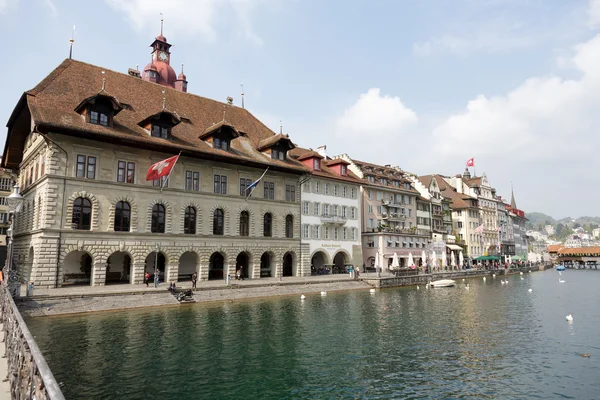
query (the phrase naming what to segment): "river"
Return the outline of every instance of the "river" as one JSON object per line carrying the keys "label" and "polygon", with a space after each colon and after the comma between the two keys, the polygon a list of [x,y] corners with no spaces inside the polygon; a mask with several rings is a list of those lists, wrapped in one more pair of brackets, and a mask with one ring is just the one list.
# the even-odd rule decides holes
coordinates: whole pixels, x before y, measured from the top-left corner
{"label": "river", "polygon": [[[299,296],[253,300],[231,303],[185,305],[178,308],[161,308],[61,317],[43,317],[28,320],[29,326],[68,399],[347,399],[534,399],[600,399],[600,271],[564,271],[560,277],[555,270],[507,277],[509,284],[501,284],[501,278],[470,279],[468,291],[461,279],[456,288],[432,289],[412,287],[380,290],[373,294],[366,290],[310,295],[302,302]],[[574,315],[572,324],[565,321],[568,314]],[[579,354],[590,353],[590,359]]]}

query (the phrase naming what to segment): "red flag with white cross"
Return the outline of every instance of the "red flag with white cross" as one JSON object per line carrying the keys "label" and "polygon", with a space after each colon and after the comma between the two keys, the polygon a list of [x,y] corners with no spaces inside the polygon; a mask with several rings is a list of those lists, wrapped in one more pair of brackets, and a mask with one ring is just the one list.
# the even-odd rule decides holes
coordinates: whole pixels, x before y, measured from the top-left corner
{"label": "red flag with white cross", "polygon": [[466,166],[469,167],[473,167],[474,165],[474,158],[469,158],[471,159],[467,160]]}
{"label": "red flag with white cross", "polygon": [[149,169],[146,176],[146,181],[156,180],[169,175],[174,167],[179,157],[179,155],[174,156],[158,162],[152,165]]}

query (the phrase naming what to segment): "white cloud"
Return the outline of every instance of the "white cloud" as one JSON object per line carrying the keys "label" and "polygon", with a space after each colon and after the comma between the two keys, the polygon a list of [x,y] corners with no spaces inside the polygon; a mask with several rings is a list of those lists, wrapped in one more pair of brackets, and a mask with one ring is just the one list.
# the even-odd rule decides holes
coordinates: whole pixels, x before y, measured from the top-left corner
{"label": "white cloud", "polygon": [[588,0],[588,7],[587,11],[588,19],[588,24],[591,28],[595,28],[600,27],[600,0]]}
{"label": "white cloud", "polygon": [[418,118],[415,112],[403,104],[399,97],[381,96],[379,88],[370,88],[367,93],[361,95],[354,105],[346,109],[342,115],[338,117],[335,123],[335,131],[339,136],[348,137],[385,136],[393,136],[403,132],[417,122]]}
{"label": "white cloud", "polygon": [[177,35],[197,36],[207,41],[214,41],[217,37],[218,16],[220,12],[227,14],[233,12],[234,16],[227,15],[227,26],[232,26],[240,31],[242,35],[255,44],[262,44],[262,39],[254,32],[251,21],[252,11],[267,0],[170,0],[166,8],[164,0],[105,0],[113,9],[124,13],[136,30],[149,29],[159,30],[160,13],[163,13],[166,33]]}
{"label": "white cloud", "polygon": [[10,9],[15,8],[19,0],[0,0],[0,15],[5,13],[9,11]]}

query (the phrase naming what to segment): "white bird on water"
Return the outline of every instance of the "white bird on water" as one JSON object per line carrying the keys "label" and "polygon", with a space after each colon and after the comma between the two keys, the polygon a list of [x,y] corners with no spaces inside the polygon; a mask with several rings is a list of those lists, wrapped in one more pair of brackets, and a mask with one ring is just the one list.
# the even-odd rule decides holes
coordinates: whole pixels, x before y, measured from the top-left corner
{"label": "white bird on water", "polygon": [[493,274],[492,277],[495,278],[496,276],[496,274]]}
{"label": "white bird on water", "polygon": [[573,318],[571,314],[570,314],[566,316],[566,320],[570,322],[574,321],[573,320]]}
{"label": "white bird on water", "polygon": [[523,272],[521,270],[520,275],[523,275]]}
{"label": "white bird on water", "polygon": [[468,290],[470,289],[469,284],[466,284],[465,289]]}
{"label": "white bird on water", "polygon": [[558,272],[560,276],[563,274],[559,271],[560,272]]}
{"label": "white bird on water", "polygon": [[305,300],[306,296],[302,294],[300,298],[302,299],[300,300]]}
{"label": "white bird on water", "polygon": [[417,284],[416,288],[418,291],[420,289],[418,285]]}
{"label": "white bird on water", "polygon": [[462,280],[464,283],[465,279],[465,278],[463,278]]}
{"label": "white bird on water", "polygon": [[528,288],[528,292],[531,293],[534,291],[530,288],[529,290]]}
{"label": "white bird on water", "polygon": [[370,288],[370,293],[373,294],[377,291],[373,288],[371,290]]}
{"label": "white bird on water", "polygon": [[321,291],[321,296],[326,296],[327,294],[327,292],[325,291]]}
{"label": "white bird on water", "polygon": [[565,283],[565,280],[563,280],[559,278],[559,283]]}
{"label": "white bird on water", "polygon": [[519,279],[524,280],[524,278],[522,277]]}
{"label": "white bird on water", "polygon": [[484,283],[486,281],[486,277],[484,275],[483,279]]}

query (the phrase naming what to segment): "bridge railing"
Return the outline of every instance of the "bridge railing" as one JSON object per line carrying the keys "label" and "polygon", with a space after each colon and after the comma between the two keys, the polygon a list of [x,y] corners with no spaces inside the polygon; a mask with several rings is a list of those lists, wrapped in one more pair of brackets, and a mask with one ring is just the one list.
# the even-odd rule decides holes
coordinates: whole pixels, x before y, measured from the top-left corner
{"label": "bridge railing", "polygon": [[34,339],[24,321],[5,283],[0,285],[1,320],[3,325],[5,348],[5,354],[8,364],[8,378],[12,400],[26,400],[30,399],[43,400],[65,400],[64,396]]}

